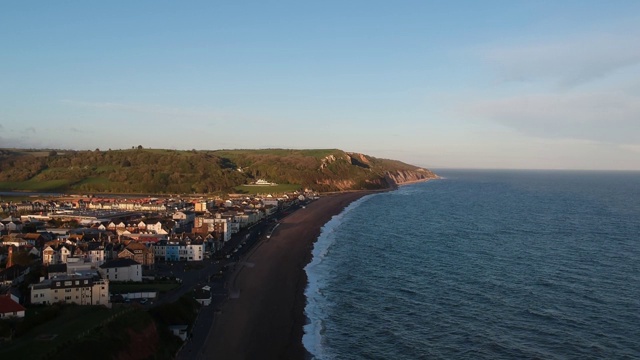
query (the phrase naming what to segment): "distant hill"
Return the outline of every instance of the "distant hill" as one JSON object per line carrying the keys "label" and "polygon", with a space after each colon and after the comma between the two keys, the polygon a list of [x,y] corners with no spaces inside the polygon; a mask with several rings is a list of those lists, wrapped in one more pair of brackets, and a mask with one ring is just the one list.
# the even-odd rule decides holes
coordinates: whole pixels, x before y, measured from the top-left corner
{"label": "distant hill", "polygon": [[380,159],[357,153],[348,153],[338,149],[304,150],[270,149],[254,150],[186,151],[138,148],[126,150],[90,151],[0,149],[0,191],[47,191],[70,192],[175,194],[196,193],[222,193],[235,192],[234,188],[261,179],[280,184],[291,184],[323,192],[330,191],[389,188],[405,182],[437,177],[430,171],[394,160]]}

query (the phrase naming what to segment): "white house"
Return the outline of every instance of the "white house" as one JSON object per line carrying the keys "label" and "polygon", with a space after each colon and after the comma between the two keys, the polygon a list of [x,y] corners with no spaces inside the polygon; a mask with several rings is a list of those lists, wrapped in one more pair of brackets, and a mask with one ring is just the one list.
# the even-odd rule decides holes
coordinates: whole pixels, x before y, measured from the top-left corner
{"label": "white house", "polygon": [[62,244],[55,245],[50,245],[46,246],[43,250],[42,260],[44,265],[53,264],[63,263],[67,263],[67,258],[72,256],[72,252],[68,245]]}
{"label": "white house", "polygon": [[103,244],[99,242],[89,242],[87,250],[87,257],[90,262],[100,265],[105,262],[105,248]]}
{"label": "white house", "polygon": [[134,260],[126,258],[121,258],[109,261],[103,264],[99,267],[99,271],[103,278],[105,278],[111,281],[125,281],[142,282],[142,265]]}

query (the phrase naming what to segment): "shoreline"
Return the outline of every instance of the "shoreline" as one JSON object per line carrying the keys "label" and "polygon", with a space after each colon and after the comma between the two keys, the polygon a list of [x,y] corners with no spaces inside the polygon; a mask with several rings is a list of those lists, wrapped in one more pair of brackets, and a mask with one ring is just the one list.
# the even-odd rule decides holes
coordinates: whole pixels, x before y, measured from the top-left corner
{"label": "shoreline", "polygon": [[379,193],[381,191],[359,191],[327,195],[296,211],[282,220],[270,239],[262,240],[243,258],[239,262],[229,283],[230,298],[222,304],[220,314],[216,315],[199,358],[244,359],[260,358],[305,359],[310,357],[302,342],[304,327],[308,320],[304,312],[307,301],[305,291],[308,284],[307,274],[304,268],[311,262],[313,247],[321,232],[322,227],[353,202],[369,194]]}
{"label": "shoreline", "polygon": [[399,187],[400,187],[413,184],[426,182],[434,180],[442,179],[442,177],[435,175],[438,177],[425,179],[406,181],[402,183],[396,185]]}

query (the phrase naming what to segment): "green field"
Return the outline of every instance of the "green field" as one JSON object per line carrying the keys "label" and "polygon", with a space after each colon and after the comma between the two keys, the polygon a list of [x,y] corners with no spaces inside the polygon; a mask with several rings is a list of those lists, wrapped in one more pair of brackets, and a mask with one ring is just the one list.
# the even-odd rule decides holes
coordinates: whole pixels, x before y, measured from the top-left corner
{"label": "green field", "polygon": [[77,183],[78,187],[84,184],[101,185],[106,185],[110,184],[110,182],[108,178],[100,177],[89,177]]}
{"label": "green field", "polygon": [[306,150],[286,149],[240,149],[238,150],[219,150],[211,151],[212,154],[219,156],[226,157],[247,156],[262,155],[285,156],[309,156],[317,158],[323,158],[341,150],[336,149],[310,149]]}
{"label": "green field", "polygon": [[[0,349],[0,356],[4,359],[37,359],[42,358],[61,344],[75,342],[78,336],[83,333],[92,329],[113,315],[123,310],[111,310],[101,306],[65,306],[61,311],[60,315],[49,321],[35,327],[14,341],[8,344],[4,344]],[[44,311],[44,308],[33,308],[28,310],[27,315],[24,321],[28,321],[30,317],[38,316],[38,312]]]}
{"label": "green field", "polygon": [[9,191],[50,191],[63,190],[68,187],[70,181],[66,180],[50,180],[42,181],[31,179],[30,180],[18,182],[0,182],[0,190]]}
{"label": "green field", "polygon": [[250,186],[246,185],[238,186],[234,188],[238,193],[245,194],[281,194],[295,191],[300,190],[301,186],[296,184],[279,184],[275,186]]}

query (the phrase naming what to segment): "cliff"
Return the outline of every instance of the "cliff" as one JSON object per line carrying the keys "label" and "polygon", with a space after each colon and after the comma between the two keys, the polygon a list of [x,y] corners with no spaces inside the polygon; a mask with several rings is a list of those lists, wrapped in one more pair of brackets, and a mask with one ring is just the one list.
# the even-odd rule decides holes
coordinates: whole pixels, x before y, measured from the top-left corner
{"label": "cliff", "polygon": [[404,184],[417,182],[424,181],[431,179],[437,178],[439,177],[429,170],[421,169],[415,170],[401,170],[388,172],[386,175],[386,178],[390,186],[395,186]]}

